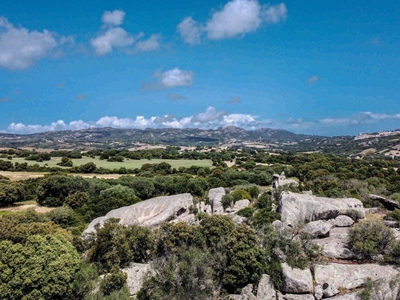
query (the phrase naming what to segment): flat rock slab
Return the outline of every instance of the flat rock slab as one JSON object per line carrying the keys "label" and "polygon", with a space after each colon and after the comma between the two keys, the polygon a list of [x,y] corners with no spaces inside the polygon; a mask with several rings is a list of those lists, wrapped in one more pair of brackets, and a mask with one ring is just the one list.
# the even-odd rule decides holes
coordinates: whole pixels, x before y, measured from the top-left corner
{"label": "flat rock slab", "polygon": [[348,264],[328,264],[324,265],[320,264],[316,264],[314,268],[315,278],[316,284],[322,286],[324,297],[331,297],[339,293],[339,290],[344,289],[348,290],[361,287],[363,286],[365,280],[370,277],[373,281],[388,278],[394,278],[400,272],[392,266],[373,264],[352,265]]}
{"label": "flat rock slab", "polygon": [[360,218],[365,218],[364,206],[360,200],[353,198],[336,198],[318,197],[311,195],[294,193],[285,191],[280,195],[278,211],[281,213],[281,218],[282,222],[293,227],[313,221],[333,219],[340,215],[345,215],[349,213],[349,211],[356,211]]}
{"label": "flat rock slab", "polygon": [[378,201],[387,209],[391,210],[400,209],[400,203],[397,201],[380,196],[379,195],[369,194],[369,197],[371,200]]}
{"label": "flat rock slab", "polygon": [[330,236],[325,238],[319,239],[314,239],[313,242],[321,247],[322,251],[322,255],[329,258],[346,259],[356,259],[359,257],[355,253],[350,250],[347,245],[349,228],[347,227],[336,227],[331,229]]}
{"label": "flat rock slab", "polygon": [[187,214],[191,205],[193,205],[193,198],[191,194],[185,193],[186,194],[181,194],[170,196],[157,197],[134,204],[130,206],[123,207],[110,211],[104,216],[93,220],[83,234],[87,234],[95,232],[94,226],[99,223],[102,224],[108,219],[112,218],[116,218],[120,219],[119,223],[125,225],[131,225],[135,224],[143,226],[152,227],[157,226],[171,218],[179,217],[180,215]]}

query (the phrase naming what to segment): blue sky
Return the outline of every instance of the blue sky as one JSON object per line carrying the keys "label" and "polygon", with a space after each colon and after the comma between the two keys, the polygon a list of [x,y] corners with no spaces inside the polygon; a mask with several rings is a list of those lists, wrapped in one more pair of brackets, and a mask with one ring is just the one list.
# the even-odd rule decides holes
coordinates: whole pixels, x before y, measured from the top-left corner
{"label": "blue sky", "polygon": [[2,0],[0,4],[0,132],[22,133],[110,126],[115,128],[186,127],[212,128],[233,125],[248,129],[264,127],[284,129],[297,133],[321,134],[329,136],[398,129],[400,124],[400,0],[373,1],[342,1],[291,0],[283,2],[269,2],[261,0],[135,1],[106,1]]}

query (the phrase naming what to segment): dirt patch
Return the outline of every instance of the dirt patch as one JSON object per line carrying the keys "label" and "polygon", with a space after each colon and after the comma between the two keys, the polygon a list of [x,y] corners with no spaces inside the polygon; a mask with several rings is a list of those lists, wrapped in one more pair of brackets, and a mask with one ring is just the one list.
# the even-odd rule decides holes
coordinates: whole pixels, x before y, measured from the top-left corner
{"label": "dirt patch", "polygon": [[43,177],[43,176],[48,173],[40,172],[14,172],[4,171],[0,171],[0,175],[7,177],[12,181],[18,181],[27,179],[32,178],[38,178]]}
{"label": "dirt patch", "polygon": [[19,205],[11,207],[1,209],[1,211],[18,212],[22,212],[32,208],[38,213],[46,213],[54,209],[54,208],[45,207],[39,206],[36,204],[26,204],[24,205]]}
{"label": "dirt patch", "polygon": [[[44,177],[44,175],[49,173],[41,172],[18,172],[0,171],[0,175],[7,177],[12,181],[16,181],[25,180],[31,178],[37,178]],[[71,175],[76,176],[80,176],[84,178],[92,178],[97,177],[95,178],[113,179],[117,179],[124,175],[120,174],[68,174]]]}

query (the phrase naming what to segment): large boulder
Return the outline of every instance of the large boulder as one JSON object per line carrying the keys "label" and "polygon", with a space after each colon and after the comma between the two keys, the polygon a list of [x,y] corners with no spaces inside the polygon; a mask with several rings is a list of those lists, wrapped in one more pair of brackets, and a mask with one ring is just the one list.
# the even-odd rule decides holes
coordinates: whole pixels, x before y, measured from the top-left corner
{"label": "large boulder", "polygon": [[281,213],[281,219],[283,223],[293,227],[316,220],[326,220],[333,219],[340,215],[357,214],[359,218],[364,218],[365,214],[362,202],[360,200],[353,198],[334,198],[318,197],[311,195],[294,193],[285,191],[280,195],[278,211]]}
{"label": "large boulder", "polygon": [[166,196],[158,197],[147,200],[128,206],[112,210],[103,217],[97,218],[92,221],[84,232],[84,234],[87,234],[95,232],[94,226],[99,223],[102,224],[108,219],[112,218],[116,218],[120,219],[119,223],[125,225],[131,225],[135,224],[150,227],[154,227],[159,225],[164,222],[175,218],[184,217],[189,214],[189,207],[193,205],[193,198],[191,194],[186,193],[170,196]]}
{"label": "large boulder", "polygon": [[311,271],[308,269],[304,269],[304,270],[296,268],[291,268],[288,264],[284,263],[282,265],[282,286],[281,291],[286,293],[299,294],[308,293],[312,292],[313,288],[313,281]]}
{"label": "large boulder", "polygon": [[276,300],[276,292],[272,283],[270,279],[270,276],[266,274],[263,274],[259,282],[257,293],[257,299],[262,300]]}
{"label": "large boulder", "polygon": [[314,268],[315,281],[317,285],[322,286],[324,297],[331,297],[339,293],[340,290],[349,290],[362,287],[365,281],[369,276],[373,281],[380,280],[387,278],[396,278],[399,273],[393,266],[380,265],[374,264],[351,265],[349,264],[316,264]]}
{"label": "large boulder", "polygon": [[326,257],[330,258],[343,259],[358,259],[357,255],[349,249],[348,244],[348,237],[349,227],[337,227],[331,229],[329,237],[321,239],[317,239],[313,240],[314,243],[321,247],[321,254]]}
{"label": "large boulder", "polygon": [[222,198],[226,193],[225,194],[225,189],[222,187],[218,187],[220,188],[214,188],[209,190],[208,194],[209,202],[210,203],[212,208],[212,212],[215,214],[223,214],[224,210],[221,202]]}
{"label": "large boulder", "polygon": [[306,224],[303,229],[302,231],[308,234],[313,237],[324,237],[329,236],[330,231],[334,226],[333,222],[318,220],[319,221],[314,221]]}
{"label": "large boulder", "polygon": [[242,199],[244,200],[239,200],[235,202],[233,209],[234,211],[238,211],[244,208],[246,208],[250,205],[250,201],[247,199]]}

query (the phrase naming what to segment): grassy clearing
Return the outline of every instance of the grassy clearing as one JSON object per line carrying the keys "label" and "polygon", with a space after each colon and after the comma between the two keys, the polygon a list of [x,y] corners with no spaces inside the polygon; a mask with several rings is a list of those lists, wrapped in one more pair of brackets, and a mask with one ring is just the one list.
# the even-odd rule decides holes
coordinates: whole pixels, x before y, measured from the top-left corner
{"label": "grassy clearing", "polygon": [[[136,160],[126,159],[122,162],[108,162],[105,160],[101,160],[98,158],[94,158],[84,157],[80,159],[72,159],[73,165],[77,166],[91,162],[95,163],[98,168],[117,169],[124,167],[128,169],[132,169],[139,168],[144,164],[148,163],[153,164],[158,163],[165,162],[169,164],[174,168],[195,166],[208,167],[212,166],[212,160],[174,160],[154,159],[150,160],[146,159]],[[40,162],[32,161],[28,161],[23,158],[14,158],[10,161],[14,162],[23,163],[25,162],[29,165],[39,164],[40,166],[59,167],[57,164],[61,161],[61,157],[54,157],[49,161]]]}

